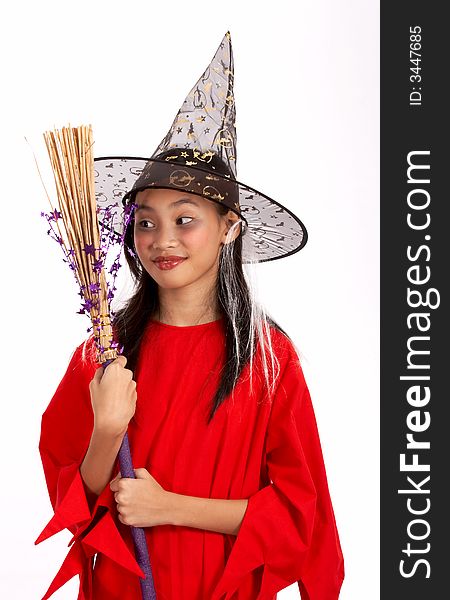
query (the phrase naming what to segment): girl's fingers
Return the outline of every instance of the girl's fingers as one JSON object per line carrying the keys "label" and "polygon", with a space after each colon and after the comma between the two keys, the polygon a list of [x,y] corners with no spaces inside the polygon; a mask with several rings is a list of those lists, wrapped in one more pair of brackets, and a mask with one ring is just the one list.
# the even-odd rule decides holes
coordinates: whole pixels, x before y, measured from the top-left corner
{"label": "girl's fingers", "polygon": [[104,368],[101,366],[99,366],[95,372],[93,379],[96,383],[99,383],[102,377],[104,372]]}
{"label": "girl's fingers", "polygon": [[121,474],[120,471],[113,480],[111,480],[110,484],[110,488],[112,491],[116,491],[118,490],[113,490],[113,484],[114,484],[121,478]]}
{"label": "girl's fingers", "polygon": [[125,367],[127,362],[127,359],[125,355],[118,355],[115,360],[110,363],[111,364],[116,363],[122,366],[123,367]]}

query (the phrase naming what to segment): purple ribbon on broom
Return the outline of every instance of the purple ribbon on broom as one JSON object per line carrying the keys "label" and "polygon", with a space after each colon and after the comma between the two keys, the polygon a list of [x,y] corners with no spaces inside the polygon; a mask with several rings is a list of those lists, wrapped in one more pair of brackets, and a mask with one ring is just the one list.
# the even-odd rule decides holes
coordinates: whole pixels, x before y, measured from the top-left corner
{"label": "purple ribbon on broom", "polygon": [[[47,234],[58,242],[65,255],[64,262],[68,263],[80,288],[80,295],[84,301],[78,314],[89,314],[93,326],[86,331],[93,331],[98,353],[98,361],[106,368],[123,350],[113,338],[110,315],[114,317],[110,304],[116,290],[115,281],[120,264],[120,257],[127,227],[136,204],[130,203],[123,208],[123,233],[119,236],[115,231],[114,219],[116,203],[106,208],[98,207],[95,199],[94,166],[92,151],[93,141],[91,126],[69,127],[51,132],[46,132],[44,136],[52,165],[61,211],[54,209],[48,214],[41,211],[41,216],[46,218],[50,226]],[[144,528],[130,526],[134,545],[136,560],[145,575],[140,581],[142,600],[156,600],[156,596]],[[127,432],[118,453],[121,477],[135,478]],[[106,280],[105,263],[109,248],[112,243],[119,243],[120,250],[109,271],[112,276],[112,284]],[[59,225],[60,219],[64,223],[65,240]],[[98,214],[103,211],[100,230]]]}

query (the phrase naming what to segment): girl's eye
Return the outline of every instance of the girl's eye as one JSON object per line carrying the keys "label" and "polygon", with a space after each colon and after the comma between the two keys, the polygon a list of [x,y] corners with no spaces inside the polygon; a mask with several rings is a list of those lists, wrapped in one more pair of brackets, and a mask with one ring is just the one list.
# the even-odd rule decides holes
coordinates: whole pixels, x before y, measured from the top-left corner
{"label": "girl's eye", "polygon": [[[149,229],[151,227],[144,224],[152,223],[150,221],[146,220],[142,220],[140,221],[139,222],[139,226]],[[183,216],[185,217],[180,217],[176,220],[179,221],[185,219],[190,219],[191,221],[195,218],[191,217]]]}
{"label": "girl's eye", "polygon": [[190,219],[192,222],[193,218],[194,217],[190,217],[184,216],[186,217],[179,217],[180,221],[182,219]]}
{"label": "girl's eye", "polygon": [[146,228],[149,228],[147,227],[143,224],[148,223],[150,222],[146,220],[143,220],[139,222],[139,226]]}

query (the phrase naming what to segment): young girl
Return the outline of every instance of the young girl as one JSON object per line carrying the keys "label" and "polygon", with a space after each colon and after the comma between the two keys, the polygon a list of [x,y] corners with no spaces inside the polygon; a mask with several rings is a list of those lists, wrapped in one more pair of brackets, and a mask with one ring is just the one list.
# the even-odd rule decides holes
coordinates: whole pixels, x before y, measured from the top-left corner
{"label": "young girl", "polygon": [[[312,404],[294,343],[255,300],[243,270],[244,256],[252,242],[256,251],[264,252],[264,236],[249,238],[254,211],[241,210],[250,188],[238,183],[221,144],[221,155],[212,143],[208,164],[194,164],[200,153],[174,143],[172,130],[170,151],[160,146],[124,199],[137,204],[125,236],[125,256],[136,284],[133,294],[113,319],[116,337],[125,350],[105,369],[96,364],[93,337],[79,345],[42,419],[40,450],[54,515],[36,542],[67,527],[74,535],[70,551],[43,600],[74,575],[80,574],[79,600],[138,600],[142,595],[129,525],[145,528],[157,600],[274,600],[278,591],[297,581],[303,600],[337,600],[344,575],[343,561]],[[122,478],[118,470],[117,453],[127,430],[137,479]],[[228,71],[232,73],[231,48],[228,33],[222,43],[228,43]]]}

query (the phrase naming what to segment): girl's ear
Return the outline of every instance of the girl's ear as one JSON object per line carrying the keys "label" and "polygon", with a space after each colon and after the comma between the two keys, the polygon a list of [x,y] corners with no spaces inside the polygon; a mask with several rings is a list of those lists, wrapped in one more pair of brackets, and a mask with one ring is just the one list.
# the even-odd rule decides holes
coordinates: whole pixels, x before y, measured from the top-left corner
{"label": "girl's ear", "polygon": [[[234,241],[238,236],[241,230],[242,223],[235,225],[241,219],[237,214],[230,210],[224,218],[226,224],[226,228],[223,237],[223,243],[230,243]],[[227,241],[227,237],[228,233],[233,226],[236,225],[232,233],[231,239]]]}

